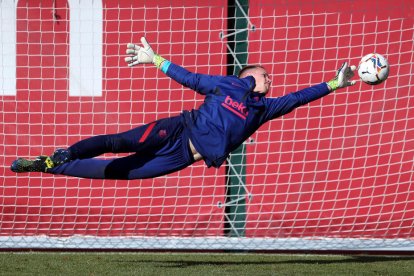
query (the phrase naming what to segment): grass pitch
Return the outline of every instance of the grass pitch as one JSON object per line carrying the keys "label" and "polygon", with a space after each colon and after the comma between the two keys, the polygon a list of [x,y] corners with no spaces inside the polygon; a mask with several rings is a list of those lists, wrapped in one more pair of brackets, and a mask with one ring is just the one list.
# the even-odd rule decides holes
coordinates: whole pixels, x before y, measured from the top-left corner
{"label": "grass pitch", "polygon": [[230,254],[182,253],[15,253],[5,252],[0,254],[0,275],[155,275],[159,276],[166,275],[251,275],[255,276],[262,275],[414,275],[414,256],[401,256],[323,255],[251,254]]}

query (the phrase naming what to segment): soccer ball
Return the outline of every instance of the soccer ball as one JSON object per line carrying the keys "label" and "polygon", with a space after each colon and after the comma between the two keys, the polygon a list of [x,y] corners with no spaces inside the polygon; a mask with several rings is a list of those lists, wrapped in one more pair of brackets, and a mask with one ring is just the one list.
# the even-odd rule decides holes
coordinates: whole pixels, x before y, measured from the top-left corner
{"label": "soccer ball", "polygon": [[363,57],[360,62],[358,68],[358,74],[361,80],[366,83],[372,85],[376,85],[381,83],[386,80],[389,74],[389,64],[387,60],[381,55],[376,53],[372,53]]}

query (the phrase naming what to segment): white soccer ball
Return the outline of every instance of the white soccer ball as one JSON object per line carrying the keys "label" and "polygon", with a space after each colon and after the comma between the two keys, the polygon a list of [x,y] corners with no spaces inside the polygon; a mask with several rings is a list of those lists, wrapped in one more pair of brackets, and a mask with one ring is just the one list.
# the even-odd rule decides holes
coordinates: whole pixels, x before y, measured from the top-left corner
{"label": "white soccer ball", "polygon": [[387,60],[381,55],[376,53],[372,53],[363,57],[360,62],[358,68],[358,74],[361,80],[366,83],[372,85],[376,85],[381,83],[386,80],[389,74],[389,64]]}

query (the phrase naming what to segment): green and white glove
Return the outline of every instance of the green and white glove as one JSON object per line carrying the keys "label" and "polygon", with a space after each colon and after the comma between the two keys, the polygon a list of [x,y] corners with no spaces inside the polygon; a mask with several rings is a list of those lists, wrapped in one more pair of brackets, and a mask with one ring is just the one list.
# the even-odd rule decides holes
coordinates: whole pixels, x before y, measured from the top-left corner
{"label": "green and white glove", "polygon": [[125,62],[127,62],[129,67],[135,66],[135,65],[139,64],[152,63],[158,68],[160,68],[162,63],[165,59],[155,53],[147,41],[145,37],[141,37],[141,42],[143,46],[135,45],[137,44],[128,43],[127,46],[126,54],[130,55],[129,57],[125,58]]}
{"label": "green and white glove", "polygon": [[354,71],[356,70],[356,66],[353,65],[348,67],[348,63],[344,62],[340,68],[337,71],[335,78],[326,83],[331,91],[341,88],[354,85],[356,82],[356,80],[350,81],[350,80],[354,75]]}

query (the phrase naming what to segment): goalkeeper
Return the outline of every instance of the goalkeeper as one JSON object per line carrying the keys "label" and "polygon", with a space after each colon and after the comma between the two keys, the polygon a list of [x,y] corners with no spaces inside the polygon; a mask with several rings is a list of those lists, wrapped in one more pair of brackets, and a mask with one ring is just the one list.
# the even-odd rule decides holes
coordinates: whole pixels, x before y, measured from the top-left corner
{"label": "goalkeeper", "polygon": [[[182,169],[200,160],[204,160],[208,167],[220,167],[231,152],[238,147],[262,125],[268,121],[288,113],[297,107],[318,99],[337,89],[356,84],[351,79],[354,74],[355,66],[348,66],[345,61],[333,79],[305,89],[276,98],[266,98],[272,81],[263,66],[247,66],[240,71],[239,76],[216,76],[193,73],[163,58],[154,52],[145,38],[141,38],[142,46],[127,44],[127,51],[128,56],[125,60],[129,66],[146,63],[152,63],[168,76],[179,83],[205,96],[204,103],[196,110],[184,111],[178,116],[158,120],[122,133],[95,136],[78,142],[66,149],[58,149],[50,156],[40,156],[33,160],[19,158],[12,163],[11,170],[18,173],[25,172],[43,172],[84,178],[105,179],[138,179],[151,178],[168,174]],[[133,153],[127,156],[111,159],[93,158],[106,153]]]}

